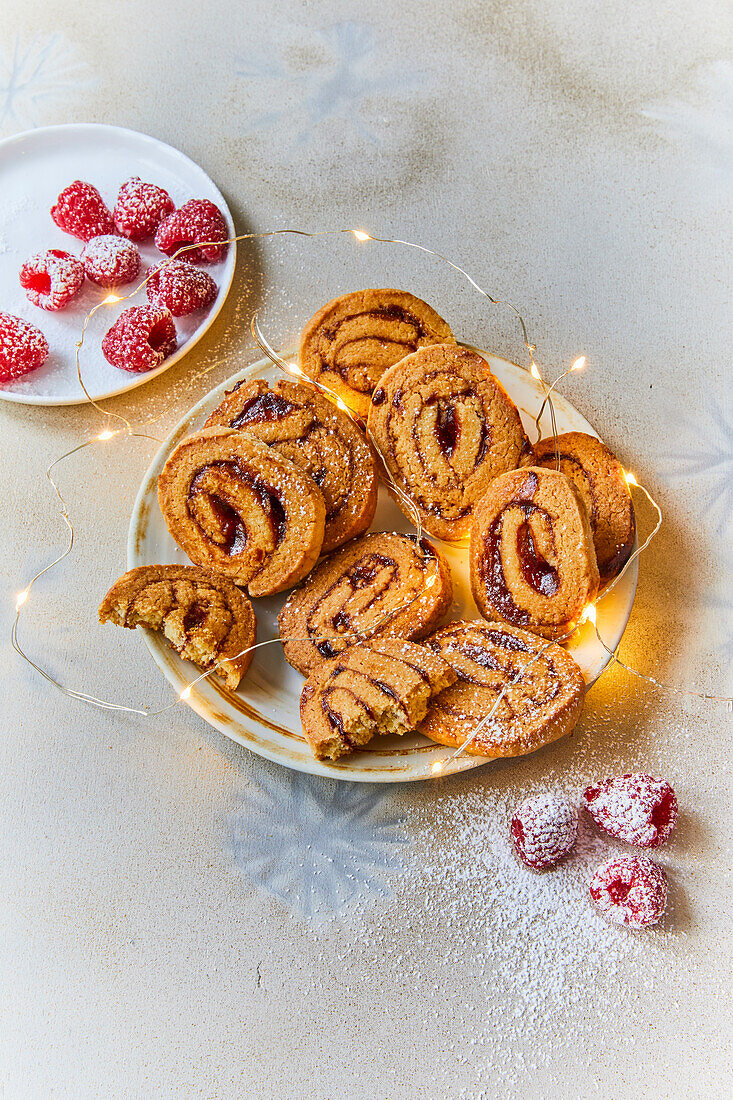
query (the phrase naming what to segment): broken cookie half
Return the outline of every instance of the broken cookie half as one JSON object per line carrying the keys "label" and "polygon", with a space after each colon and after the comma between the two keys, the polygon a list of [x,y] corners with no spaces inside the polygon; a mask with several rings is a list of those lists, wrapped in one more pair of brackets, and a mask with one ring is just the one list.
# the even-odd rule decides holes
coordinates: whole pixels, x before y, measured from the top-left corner
{"label": "broken cookie half", "polygon": [[424,717],[432,696],[455,682],[457,674],[442,657],[421,645],[393,638],[384,638],[353,646],[319,667],[306,682],[301,695],[300,710],[303,732],[315,756],[319,759],[335,760],[367,745],[375,735],[410,733]]}
{"label": "broken cookie half", "polygon": [[99,608],[99,620],[130,628],[141,626],[160,631],[180,655],[205,670],[213,670],[224,679],[227,688],[236,689],[252,660],[251,649],[256,640],[256,621],[251,602],[245,594],[228,578],[206,569],[193,566],[152,565],[132,569],[117,580],[108,592]]}

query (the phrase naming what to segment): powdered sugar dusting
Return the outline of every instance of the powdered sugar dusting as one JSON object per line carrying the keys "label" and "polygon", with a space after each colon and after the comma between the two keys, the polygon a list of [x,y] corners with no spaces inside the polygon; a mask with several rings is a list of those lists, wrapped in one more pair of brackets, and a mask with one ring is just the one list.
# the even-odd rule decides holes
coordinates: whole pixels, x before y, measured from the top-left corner
{"label": "powdered sugar dusting", "polygon": [[[392,987],[409,989],[411,1004],[438,1005],[450,989],[461,1000],[460,1017],[469,1020],[468,1030],[449,1033],[441,1059],[444,1071],[458,1063],[475,1069],[475,1084],[455,1093],[468,1100],[512,1094],[511,1087],[526,1080],[526,1073],[561,1063],[564,1052],[575,1050],[584,1030],[597,1038],[607,1026],[619,1043],[618,997],[613,985],[623,981],[630,1019],[636,1005],[652,995],[659,970],[666,965],[671,940],[684,940],[685,933],[674,929],[670,913],[659,926],[638,932],[611,924],[596,912],[589,896],[589,884],[596,867],[616,851],[607,837],[599,835],[587,819],[580,821],[578,842],[572,856],[553,869],[539,873],[522,866],[513,852],[508,829],[518,792],[499,793],[488,784],[475,790],[460,782],[414,807],[410,815],[412,839],[407,872],[394,884],[396,900],[387,910],[352,915],[346,935],[339,919],[337,966],[346,973],[362,973],[373,957],[378,972],[389,973]],[[403,955],[390,946],[395,925],[409,931],[411,949]],[[683,982],[686,962],[674,961]],[[628,1030],[628,1045],[634,1044],[634,1028]]]}

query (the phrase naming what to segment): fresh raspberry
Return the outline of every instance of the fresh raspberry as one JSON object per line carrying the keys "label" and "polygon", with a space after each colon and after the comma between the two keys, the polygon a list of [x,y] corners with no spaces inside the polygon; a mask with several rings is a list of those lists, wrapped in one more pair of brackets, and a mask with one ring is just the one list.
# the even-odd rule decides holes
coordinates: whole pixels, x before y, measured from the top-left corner
{"label": "fresh raspberry", "polygon": [[127,308],[102,339],[102,350],[105,357],[112,365],[133,372],[144,372],[157,368],[177,347],[176,329],[170,311],[158,306],[149,305]]}
{"label": "fresh raspberry", "polygon": [[667,895],[667,885],[666,878],[661,868],[648,858],[636,856],[623,856],[610,859],[597,868],[590,885],[590,896],[602,913],[614,922],[634,928],[643,928],[658,922],[665,910]]}
{"label": "fresh raspberry", "polygon": [[85,241],[102,234],[114,233],[114,221],[99,192],[94,186],[84,181],[76,180],[61,192],[50,212],[53,220],[61,229]]}
{"label": "fresh raspberry", "polygon": [[175,210],[175,205],[167,191],[156,185],[144,182],[138,177],[132,177],[121,186],[114,209],[114,223],[119,233],[132,240],[139,241],[153,236],[162,220]]}
{"label": "fresh raspberry", "polygon": [[84,281],[84,268],[81,261],[66,251],[51,249],[44,252],[36,254],[24,263],[19,274],[20,285],[26,290],[26,296],[35,305],[50,312],[64,308],[80,290]]}
{"label": "fresh raspberry", "polygon": [[528,798],[516,809],[510,825],[511,836],[518,856],[528,866],[538,870],[553,866],[573,849],[577,839],[578,823],[576,810],[563,796],[551,793],[544,793]]}
{"label": "fresh raspberry", "polygon": [[168,256],[184,245],[201,244],[207,246],[193,249],[181,254],[180,258],[196,263],[215,263],[223,259],[227,250],[227,245],[209,242],[224,242],[228,236],[227,226],[223,216],[214,203],[204,199],[192,199],[162,221],[155,236],[155,245]]}
{"label": "fresh raspberry", "polygon": [[668,782],[643,774],[626,774],[621,776],[607,779],[597,786],[589,786],[583,793],[582,804],[597,825],[616,838],[642,848],[654,848],[666,841],[674,828],[677,819],[678,807],[675,792]]}
{"label": "fresh raspberry", "polygon": [[217,295],[217,285],[208,273],[197,268],[187,262],[171,261],[156,269],[149,277],[147,284],[147,296],[152,303],[164,306],[176,317],[184,316],[211,304]]}
{"label": "fresh raspberry", "polygon": [[92,281],[105,287],[117,286],[128,283],[135,279],[140,269],[140,254],[135,244],[124,238],[114,235],[101,235],[91,239],[82,250],[81,257],[87,277]]}
{"label": "fresh raspberry", "polygon": [[11,314],[0,312],[0,382],[12,381],[40,367],[49,354],[49,347],[46,338],[37,327],[22,319]]}

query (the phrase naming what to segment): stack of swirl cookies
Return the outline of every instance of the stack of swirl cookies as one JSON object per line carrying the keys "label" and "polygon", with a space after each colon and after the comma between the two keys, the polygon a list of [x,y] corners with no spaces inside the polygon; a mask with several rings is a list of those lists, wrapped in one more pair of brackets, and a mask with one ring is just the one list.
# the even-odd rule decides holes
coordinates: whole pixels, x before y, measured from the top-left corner
{"label": "stack of swirl cookies", "polygon": [[[300,348],[301,382],[244,380],[228,393],[200,430],[183,439],[170,455],[157,483],[160,508],[172,536],[194,565],[152,566],[126,574],[109,592],[99,614],[105,621],[158,628],[181,654],[219,675],[232,690],[247,671],[255,638],[255,618],[250,599],[289,591],[277,619],[285,658],[306,677],[301,699],[302,732],[317,758],[335,760],[366,746],[377,736],[419,730],[438,743],[458,746],[474,735],[467,751],[489,758],[526,754],[571,731],[581,712],[585,684],[574,659],[562,648],[601,586],[617,575],[631,553],[635,533],[633,508],[621,465],[596,438],[576,432],[530,445],[516,407],[480,353],[457,344],[447,323],[427,303],[402,290],[372,289],[344,295],[321,308],[303,330]],[[453,598],[449,565],[434,540],[465,544],[474,599],[481,617],[442,625]],[[418,530],[414,535],[372,530],[379,478]]]}

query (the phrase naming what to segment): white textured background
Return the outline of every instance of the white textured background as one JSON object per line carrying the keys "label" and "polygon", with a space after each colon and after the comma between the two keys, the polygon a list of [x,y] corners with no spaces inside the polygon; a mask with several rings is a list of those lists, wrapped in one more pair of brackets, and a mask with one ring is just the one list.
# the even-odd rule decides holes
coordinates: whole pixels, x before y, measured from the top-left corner
{"label": "white textured background", "polygon": [[[309,780],[250,756],[181,708],[154,726],[84,709],[54,694],[17,662],[7,642],[13,593],[55,553],[63,534],[41,474],[44,463],[100,424],[89,411],[2,406],[2,821],[0,1093],[8,1098],[229,1097],[396,1100],[415,1098],[728,1096],[730,942],[730,715],[721,707],[684,700],[612,671],[593,689],[575,737],[523,761],[481,769],[464,779],[378,791]],[[178,146],[202,164],[225,193],[240,228],[356,226],[409,238],[450,254],[527,315],[542,363],[561,366],[585,352],[590,367],[564,390],[664,505],[666,527],[643,562],[635,612],[622,648],[626,660],[664,679],[717,691],[733,689],[731,316],[731,185],[733,181],[733,18],[725,1],[463,0],[402,4],[257,2],[69,4],[8,0],[0,43],[0,135],[51,123],[100,120],[140,129]],[[254,307],[273,336],[285,343],[325,299],[363,284],[405,285],[435,303],[461,337],[513,358],[521,352],[517,331],[439,268],[402,253],[278,242],[241,250],[235,287],[222,316],[192,354],[164,376],[109,407],[167,426],[203,392],[202,368],[217,382],[252,355],[247,323]],[[586,903],[587,876],[609,846],[591,833],[573,863],[541,879],[519,869],[507,854],[506,815],[526,792],[549,785],[573,794],[597,776],[634,769],[666,775],[677,787],[682,813],[674,840],[658,854],[672,882],[670,910],[659,929],[638,936],[603,926]],[[64,680],[116,698],[162,705],[168,692],[138,639],[94,625],[98,600],[124,565],[125,532],[134,491],[149,458],[144,444],[131,442],[84,455],[61,476],[80,534],[74,560],[39,589],[23,621],[24,639]]]}

